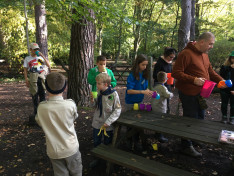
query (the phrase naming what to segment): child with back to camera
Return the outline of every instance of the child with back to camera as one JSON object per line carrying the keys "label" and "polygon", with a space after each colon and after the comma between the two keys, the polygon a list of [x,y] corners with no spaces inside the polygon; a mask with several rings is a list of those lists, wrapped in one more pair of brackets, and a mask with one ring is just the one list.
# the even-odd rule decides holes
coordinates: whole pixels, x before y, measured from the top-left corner
{"label": "child with back to camera", "polygon": [[[102,143],[102,138],[104,138],[103,143],[106,145],[111,144],[113,136],[113,131],[114,129],[112,125],[119,117],[121,113],[121,106],[119,97],[117,91],[112,88],[111,85],[111,78],[108,74],[104,73],[101,73],[96,76],[96,82],[98,91],[97,106],[96,110],[95,110],[92,123],[93,131],[94,147],[96,147]],[[94,167],[98,164],[98,160],[94,160],[94,161],[90,163],[90,167]]]}
{"label": "child with back to camera", "polygon": [[37,123],[41,126],[45,134],[46,138],[46,143],[47,153],[52,163],[55,176],[61,176],[59,175],[68,176],[82,176],[82,167],[81,154],[79,150],[79,144],[77,136],[74,125],[74,121],[78,118],[77,108],[75,102],[71,99],[63,99],[63,93],[66,87],[66,81],[65,77],[61,74],[57,72],[53,72],[48,75],[46,79],[45,85],[49,95],[48,101],[44,101],[39,104],[37,113],[36,118]]}

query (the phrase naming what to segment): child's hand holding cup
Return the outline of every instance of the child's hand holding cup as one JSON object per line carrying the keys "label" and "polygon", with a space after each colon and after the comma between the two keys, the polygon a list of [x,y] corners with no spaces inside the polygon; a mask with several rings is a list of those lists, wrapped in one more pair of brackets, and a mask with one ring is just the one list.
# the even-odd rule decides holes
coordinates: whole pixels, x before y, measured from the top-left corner
{"label": "child's hand holding cup", "polygon": [[37,50],[35,53],[37,56],[40,56],[40,51]]}
{"label": "child's hand holding cup", "polygon": [[104,65],[102,68],[102,72],[106,72],[106,67]]}

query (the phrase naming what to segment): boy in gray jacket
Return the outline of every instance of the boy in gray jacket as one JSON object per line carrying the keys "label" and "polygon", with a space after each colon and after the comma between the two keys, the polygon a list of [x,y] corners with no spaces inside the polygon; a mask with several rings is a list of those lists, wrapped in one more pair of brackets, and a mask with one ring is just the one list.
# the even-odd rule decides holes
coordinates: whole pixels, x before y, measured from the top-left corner
{"label": "boy in gray jacket", "polygon": [[93,129],[94,147],[98,146],[101,142],[102,136],[104,136],[104,144],[107,145],[111,143],[112,142],[113,132],[113,128],[112,123],[116,121],[119,117],[121,112],[121,108],[120,101],[117,91],[111,88],[111,79],[109,75],[105,73],[100,73],[100,74],[96,76],[96,82],[98,90],[97,107],[94,113],[94,115],[92,125]]}
{"label": "boy in gray jacket", "polygon": [[[152,98],[151,105],[152,103],[152,111],[157,112],[166,113],[167,111],[167,99],[173,97],[173,93],[169,92],[164,83],[166,83],[167,79],[167,73],[162,71],[159,71],[157,75],[157,79],[158,81],[153,89],[153,91],[155,91],[160,95],[160,99],[158,99]],[[159,142],[165,143],[163,142],[168,142],[168,139],[163,136],[162,134],[156,134],[156,137],[158,137]]]}
{"label": "boy in gray jacket", "polygon": [[[110,144],[112,141],[113,135],[113,131],[114,129],[112,125],[119,117],[121,113],[121,106],[119,97],[117,91],[112,88],[111,85],[111,78],[108,74],[104,73],[101,73],[96,76],[96,83],[98,91],[97,105],[96,109],[94,113],[92,124],[93,129],[93,133],[94,147],[96,147],[102,143],[102,136],[104,139],[103,143],[106,145]],[[90,168],[97,166],[99,160],[95,160],[90,163]]]}
{"label": "boy in gray jacket", "polygon": [[152,99],[152,103],[151,101],[152,107],[152,111],[164,113],[168,112],[167,111],[167,99],[173,97],[173,93],[169,92],[164,83],[166,83],[167,79],[167,74],[165,72],[161,71],[157,73],[157,79],[158,81],[153,89],[153,91],[156,91],[159,95],[160,93],[160,99]]}

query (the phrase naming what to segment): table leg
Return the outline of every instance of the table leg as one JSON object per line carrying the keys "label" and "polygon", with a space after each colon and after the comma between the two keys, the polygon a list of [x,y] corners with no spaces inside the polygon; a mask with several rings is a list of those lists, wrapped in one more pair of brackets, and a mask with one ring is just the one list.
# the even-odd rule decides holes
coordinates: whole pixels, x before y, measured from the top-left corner
{"label": "table leg", "polygon": [[[117,125],[115,128],[113,137],[112,141],[112,145],[111,143],[112,147],[115,147],[116,141],[118,136],[119,128],[120,130],[120,125]],[[112,164],[109,162],[107,162],[106,167],[106,175],[109,176],[111,169],[112,171],[113,164]]]}

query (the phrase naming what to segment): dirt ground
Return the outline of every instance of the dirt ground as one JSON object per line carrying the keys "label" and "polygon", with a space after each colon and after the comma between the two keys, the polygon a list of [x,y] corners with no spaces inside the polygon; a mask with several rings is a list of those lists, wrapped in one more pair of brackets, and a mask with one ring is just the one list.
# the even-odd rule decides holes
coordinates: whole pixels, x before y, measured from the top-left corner
{"label": "dirt ground", "polygon": [[[23,175],[29,176],[32,175],[44,175],[48,176],[53,175],[52,167],[49,159],[46,154],[45,137],[43,131],[38,127],[30,127],[26,125],[29,116],[32,112],[32,101],[27,88],[22,81],[19,83],[4,83],[0,84],[0,175],[8,176]],[[170,136],[166,136],[170,141],[166,144],[159,144],[149,132],[148,137],[149,146],[147,152],[137,154],[154,160],[204,176],[211,176],[215,175],[220,176],[234,176],[234,171],[231,167],[232,157],[233,153],[225,149],[215,147],[211,145],[199,144],[195,146],[198,151],[202,152],[203,156],[197,159],[189,157],[180,153],[180,139]],[[80,150],[82,154],[83,166],[83,175],[92,176],[105,175],[105,165],[100,165],[98,168],[90,169],[88,164],[94,159],[90,152],[93,147],[91,122],[92,118],[93,110],[89,108],[78,108],[79,117],[75,124],[80,145]],[[206,114],[206,119],[210,120],[221,121],[220,103],[220,98],[219,94],[212,94],[208,101],[208,105],[209,107]],[[142,175],[123,167],[115,166],[112,175],[115,176],[138,176]],[[170,102],[171,106],[171,113],[176,115],[178,102],[178,96],[177,91],[174,91],[175,95]],[[117,90],[121,99],[122,105],[124,108],[124,103],[125,87],[117,87]],[[154,151],[149,145],[156,142],[159,146],[159,151]],[[145,98],[144,102],[149,102],[150,98]],[[180,107],[179,113],[181,116],[182,112]],[[124,143],[121,148],[125,149]]]}

